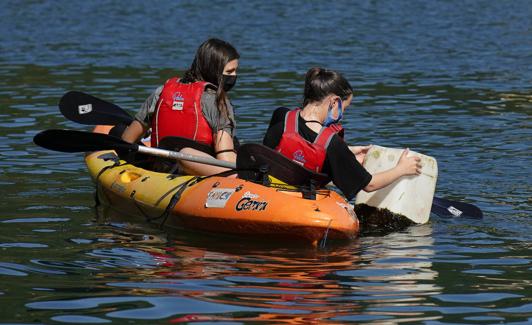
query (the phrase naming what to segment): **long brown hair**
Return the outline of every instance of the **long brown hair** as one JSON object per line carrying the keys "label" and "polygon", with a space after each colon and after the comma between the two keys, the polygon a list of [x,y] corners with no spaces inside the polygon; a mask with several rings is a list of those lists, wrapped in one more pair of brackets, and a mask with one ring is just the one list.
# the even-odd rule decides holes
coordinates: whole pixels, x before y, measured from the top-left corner
{"label": "long brown hair", "polygon": [[224,115],[230,120],[232,120],[229,115],[226,102],[228,99],[223,87],[222,81],[224,68],[227,63],[240,57],[236,49],[229,43],[219,39],[211,38],[201,44],[197,51],[191,66],[185,73],[182,82],[187,83],[199,81],[205,81],[217,86],[216,95],[216,103],[219,113]]}

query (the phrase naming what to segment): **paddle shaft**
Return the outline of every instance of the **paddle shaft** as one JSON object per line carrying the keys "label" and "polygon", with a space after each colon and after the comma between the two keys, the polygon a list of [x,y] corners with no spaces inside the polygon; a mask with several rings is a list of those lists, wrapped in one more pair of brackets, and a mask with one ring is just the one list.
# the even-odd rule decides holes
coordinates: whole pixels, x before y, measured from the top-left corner
{"label": "paddle shaft", "polygon": [[183,160],[205,164],[232,169],[236,169],[236,164],[232,162],[220,160],[219,159],[197,156],[179,152],[171,151],[163,149],[143,146],[138,146],[137,152],[141,153],[176,160]]}

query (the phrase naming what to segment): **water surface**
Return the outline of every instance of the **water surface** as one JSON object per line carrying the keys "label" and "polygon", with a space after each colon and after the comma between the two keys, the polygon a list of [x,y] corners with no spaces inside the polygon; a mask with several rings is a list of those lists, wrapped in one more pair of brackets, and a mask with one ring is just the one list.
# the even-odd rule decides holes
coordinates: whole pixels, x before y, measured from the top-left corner
{"label": "water surface", "polygon": [[[4,1],[0,5],[0,112],[0,323],[151,323],[208,322],[243,323],[416,323],[439,324],[462,323],[532,323],[530,169],[532,96],[532,5],[524,1],[370,1],[325,3],[298,1],[239,2],[163,1],[150,2]],[[238,136],[248,142],[261,140],[273,109],[280,105],[294,107],[300,104],[305,71],[316,64],[342,71],[356,89],[356,98],[345,115],[346,137],[351,144],[372,143],[390,147],[408,147],[436,158],[439,164],[437,195],[478,205],[486,215],[482,221],[461,218],[443,219],[433,215],[430,223],[383,235],[366,235],[344,245],[329,244],[325,249],[247,242],[240,239],[185,232],[168,233],[141,225],[97,219],[93,207],[93,189],[81,155],[52,152],[32,145],[32,137],[40,130],[51,128],[90,129],[65,120],[56,108],[58,100],[67,90],[80,90],[113,102],[134,113],[148,94],[166,79],[188,67],[198,45],[212,35],[233,43],[242,54],[238,83],[230,95],[237,110]]]}

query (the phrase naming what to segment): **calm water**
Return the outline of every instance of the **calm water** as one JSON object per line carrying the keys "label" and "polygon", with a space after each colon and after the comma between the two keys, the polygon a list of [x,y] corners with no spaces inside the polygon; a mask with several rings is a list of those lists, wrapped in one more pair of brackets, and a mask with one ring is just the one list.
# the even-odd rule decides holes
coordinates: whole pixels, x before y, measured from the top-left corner
{"label": "calm water", "polygon": [[[221,323],[425,323],[429,324],[532,323],[531,181],[532,49],[532,5],[525,1],[338,1],[328,4],[300,1],[228,1],[215,4],[205,1],[1,1],[0,6],[0,323],[112,323],[161,324],[185,322]],[[217,36],[233,43],[241,53],[241,70],[236,90],[230,94],[237,109],[239,136],[246,141],[260,141],[274,107],[299,105],[304,73],[310,66],[321,65],[342,71],[356,88],[356,98],[345,119],[349,143],[373,143],[391,147],[409,147],[437,158],[440,166],[437,195],[477,204],[486,214],[482,221],[459,218],[452,220],[433,217],[429,224],[382,236],[364,236],[345,245],[316,249],[247,243],[236,239],[188,233],[167,233],[138,224],[108,223],[95,220],[91,185],[81,155],[52,152],[33,146],[32,137],[40,130],[59,127],[89,130],[64,119],[57,109],[57,101],[67,90],[80,90],[114,102],[134,112],[153,88],[189,65],[197,46],[209,36]]]}

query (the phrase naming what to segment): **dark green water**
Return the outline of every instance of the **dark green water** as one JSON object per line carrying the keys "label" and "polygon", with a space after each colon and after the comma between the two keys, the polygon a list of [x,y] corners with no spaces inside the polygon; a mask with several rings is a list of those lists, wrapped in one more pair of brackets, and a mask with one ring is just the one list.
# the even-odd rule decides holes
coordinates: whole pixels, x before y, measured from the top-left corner
{"label": "dark green water", "polygon": [[[529,324],[532,320],[531,223],[532,5],[524,1],[338,1],[331,3],[296,1],[240,1],[211,3],[206,1],[23,1],[0,1],[0,323],[111,323],[162,324],[192,321],[231,323],[388,323],[467,324],[494,323]],[[372,143],[390,147],[408,147],[435,157],[439,164],[437,195],[477,204],[485,213],[484,220],[444,219],[433,216],[429,224],[382,236],[364,236],[346,245],[317,249],[248,243],[231,238],[185,233],[166,233],[137,225],[96,222],[93,208],[93,190],[81,156],[48,151],[32,145],[32,137],[40,130],[51,128],[90,129],[65,120],[56,108],[58,100],[67,90],[80,90],[116,103],[133,113],[153,88],[189,65],[197,46],[209,36],[224,38],[236,46],[242,55],[238,84],[231,95],[236,108],[239,137],[248,142],[261,140],[272,110],[279,105],[296,106],[300,102],[304,72],[315,64],[341,70],[356,88],[356,97],[345,118],[349,143]]]}

